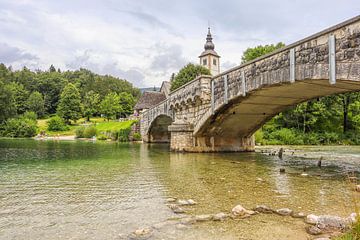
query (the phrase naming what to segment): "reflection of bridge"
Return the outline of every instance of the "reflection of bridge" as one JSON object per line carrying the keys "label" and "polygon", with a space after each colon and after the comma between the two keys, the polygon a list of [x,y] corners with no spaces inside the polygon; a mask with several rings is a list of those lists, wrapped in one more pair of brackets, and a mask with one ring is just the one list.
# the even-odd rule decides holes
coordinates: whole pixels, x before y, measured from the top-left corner
{"label": "reflection of bridge", "polygon": [[360,91],[360,15],[347,21],[297,42],[270,54],[234,68],[215,76],[200,76],[182,87],[171,93],[168,98],[157,105],[141,114],[141,131],[144,141],[151,142],[170,141],[171,150],[200,152],[219,151],[252,151],[254,147],[254,139],[251,135],[271,118],[287,108],[308,100],[333,94],[356,91]]}

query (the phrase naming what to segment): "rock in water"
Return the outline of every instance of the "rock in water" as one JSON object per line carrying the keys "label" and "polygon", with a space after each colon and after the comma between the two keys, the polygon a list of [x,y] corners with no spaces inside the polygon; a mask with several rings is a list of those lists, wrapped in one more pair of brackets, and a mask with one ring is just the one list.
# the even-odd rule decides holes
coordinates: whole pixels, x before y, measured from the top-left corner
{"label": "rock in water", "polygon": [[242,216],[246,214],[246,209],[240,205],[235,206],[232,210],[232,214],[235,216]]}
{"label": "rock in water", "polygon": [[357,185],[356,187],[356,191],[359,192],[360,192],[360,185]]}
{"label": "rock in water", "polygon": [[294,212],[290,215],[294,218],[304,218],[307,216],[302,212],[297,212],[299,213]]}
{"label": "rock in water", "polygon": [[280,148],[278,155],[278,156],[281,160],[283,158],[283,154],[284,150],[283,148]]}
{"label": "rock in water", "polygon": [[285,168],[280,168],[280,173],[285,173]]}
{"label": "rock in water", "polygon": [[129,239],[134,240],[145,240],[151,238],[152,234],[153,234],[153,230],[151,228],[147,227],[143,228],[138,229],[129,235]]}
{"label": "rock in water", "polygon": [[273,213],[274,211],[272,209],[265,205],[259,205],[257,206],[252,210],[259,212],[260,213]]}
{"label": "rock in water", "polygon": [[283,208],[281,209],[277,209],[275,212],[280,215],[284,216],[288,216],[292,214],[293,211],[291,209],[287,208]]}
{"label": "rock in water", "polygon": [[307,227],[306,228],[306,232],[309,234],[313,235],[317,235],[322,234],[321,228],[320,230],[318,227],[314,226],[309,226]]}
{"label": "rock in water", "polygon": [[346,220],[346,219],[336,216],[326,215],[320,215],[322,216],[318,216],[318,220],[316,224],[317,227],[319,228],[324,232],[328,232],[341,231],[345,230],[348,226],[349,223]]}
{"label": "rock in water", "polygon": [[180,198],[177,202],[178,205],[186,206],[187,205],[193,205],[197,204],[195,201],[191,199],[187,200],[182,200]]}
{"label": "rock in water", "polygon": [[229,217],[229,215],[222,212],[221,212],[219,213],[218,213],[213,216],[213,220],[216,221],[222,221],[227,220],[225,219]]}
{"label": "rock in water", "polygon": [[305,221],[306,223],[314,225],[318,222],[319,217],[313,214],[310,214],[306,216]]}
{"label": "rock in water", "polygon": [[212,220],[213,216],[209,214],[205,214],[207,215],[196,215],[195,218],[196,221],[200,222]]}
{"label": "rock in water", "polygon": [[175,204],[169,204],[168,206],[173,212],[177,214],[184,213],[185,213],[185,210]]}
{"label": "rock in water", "polygon": [[166,201],[167,203],[171,203],[176,201],[176,198],[175,198],[169,197],[171,198],[167,198]]}

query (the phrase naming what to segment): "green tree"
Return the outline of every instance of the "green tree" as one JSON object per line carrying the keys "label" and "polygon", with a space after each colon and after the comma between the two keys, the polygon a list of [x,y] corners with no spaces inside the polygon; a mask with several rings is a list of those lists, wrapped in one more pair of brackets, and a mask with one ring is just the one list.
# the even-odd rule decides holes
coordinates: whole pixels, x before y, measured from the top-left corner
{"label": "green tree", "polygon": [[0,80],[0,123],[2,123],[8,119],[16,114],[16,104],[14,96],[14,94],[11,87]]}
{"label": "green tree", "polygon": [[133,113],[133,108],[135,104],[135,100],[133,96],[129,93],[125,92],[123,92],[118,95],[119,97],[119,103],[121,107],[121,113],[125,115],[125,116]]}
{"label": "green tree", "polygon": [[114,92],[107,94],[100,104],[101,113],[105,115],[105,116],[108,121],[116,117],[116,115],[122,111],[120,104],[120,100],[118,94],[117,94]]}
{"label": "green tree", "polygon": [[57,110],[58,115],[62,117],[67,123],[70,123],[70,120],[76,121],[77,120],[81,117],[82,110],[81,97],[79,92],[77,88],[72,84],[70,83],[66,85],[66,86],[63,90],[60,96],[60,99]]}
{"label": "green tree", "polygon": [[249,61],[253,60],[259,57],[272,52],[276,50],[285,46],[285,44],[281,42],[280,42],[275,45],[273,44],[263,46],[261,45],[257,46],[253,48],[247,48],[244,52],[241,61],[241,63],[245,63]]}
{"label": "green tree", "polygon": [[90,91],[86,93],[83,101],[84,109],[84,116],[87,117],[87,121],[90,121],[90,117],[92,116],[99,111],[100,95],[91,90],[92,91]]}
{"label": "green tree", "polygon": [[13,82],[9,84],[9,86],[11,89],[13,93],[14,97],[16,110],[19,115],[24,113],[26,111],[27,107],[27,101],[29,96],[29,92],[26,90],[22,84],[15,82]]}
{"label": "green tree", "polygon": [[198,76],[203,75],[211,75],[210,70],[200,65],[195,65],[191,63],[189,63],[180,70],[179,72],[174,78],[171,83],[171,87],[170,90],[173,91],[187,83],[193,80]]}
{"label": "green tree", "polygon": [[36,113],[38,117],[43,117],[45,112],[44,101],[42,94],[36,91],[35,91],[31,93],[27,101],[27,109]]}

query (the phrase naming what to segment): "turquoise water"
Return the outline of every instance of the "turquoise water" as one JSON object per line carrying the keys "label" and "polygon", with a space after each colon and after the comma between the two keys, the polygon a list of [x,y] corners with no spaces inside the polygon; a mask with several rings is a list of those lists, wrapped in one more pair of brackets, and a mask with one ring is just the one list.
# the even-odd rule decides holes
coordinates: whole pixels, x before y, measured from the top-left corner
{"label": "turquoise water", "polygon": [[[360,171],[360,147],[300,147],[289,150],[282,161],[278,157],[257,153],[193,154],[169,153],[167,145],[154,145],[130,143],[124,144],[104,142],[11,140],[2,139],[0,143],[0,239],[127,239],[128,234],[139,228],[149,226],[179,217],[166,206],[166,199],[173,196],[182,199],[193,199],[199,204],[186,208],[186,215],[211,214],[221,212],[229,212],[238,203],[249,209],[259,204],[266,204],[275,209],[285,207],[306,213],[348,215],[353,211],[351,197],[354,193],[345,179],[348,172]],[[154,231],[151,239],[306,239],[303,222],[292,218],[261,214],[244,220],[230,220],[223,222],[215,222],[197,223],[184,229],[172,224]],[[324,159],[322,168],[318,168],[316,164],[321,155]],[[278,173],[281,166],[287,170],[285,174]],[[308,176],[302,176],[304,165]]]}

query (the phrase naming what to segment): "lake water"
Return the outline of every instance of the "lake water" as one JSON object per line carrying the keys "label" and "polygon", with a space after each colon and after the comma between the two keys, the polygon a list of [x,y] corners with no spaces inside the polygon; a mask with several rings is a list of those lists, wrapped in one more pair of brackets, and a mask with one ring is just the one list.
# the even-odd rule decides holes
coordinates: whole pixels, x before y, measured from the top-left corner
{"label": "lake water", "polygon": [[[127,239],[128,235],[136,229],[171,221],[153,232],[152,239],[308,239],[304,229],[305,225],[302,220],[270,214],[260,214],[244,219],[230,219],[223,222],[210,221],[179,227],[177,218],[190,215],[211,214],[230,211],[237,203],[249,209],[262,203],[275,209],[284,207],[307,213],[347,216],[353,211],[352,197],[360,198],[359,194],[353,192],[345,179],[348,172],[354,172],[359,177],[360,163],[360,147],[337,146],[325,147],[288,147],[294,150],[287,151],[282,161],[277,157],[259,153],[188,154],[170,153],[167,145],[151,145],[147,144],[73,141],[65,142],[22,140],[4,140],[0,141],[0,239]],[[177,215],[170,210],[165,201],[170,197],[196,200],[197,205],[186,207],[186,214]],[[317,168],[317,160],[323,156],[322,168]],[[286,168],[286,174],[279,174],[280,168]],[[305,167],[308,176],[302,176]],[[263,147],[256,151],[262,151],[269,148]]]}

